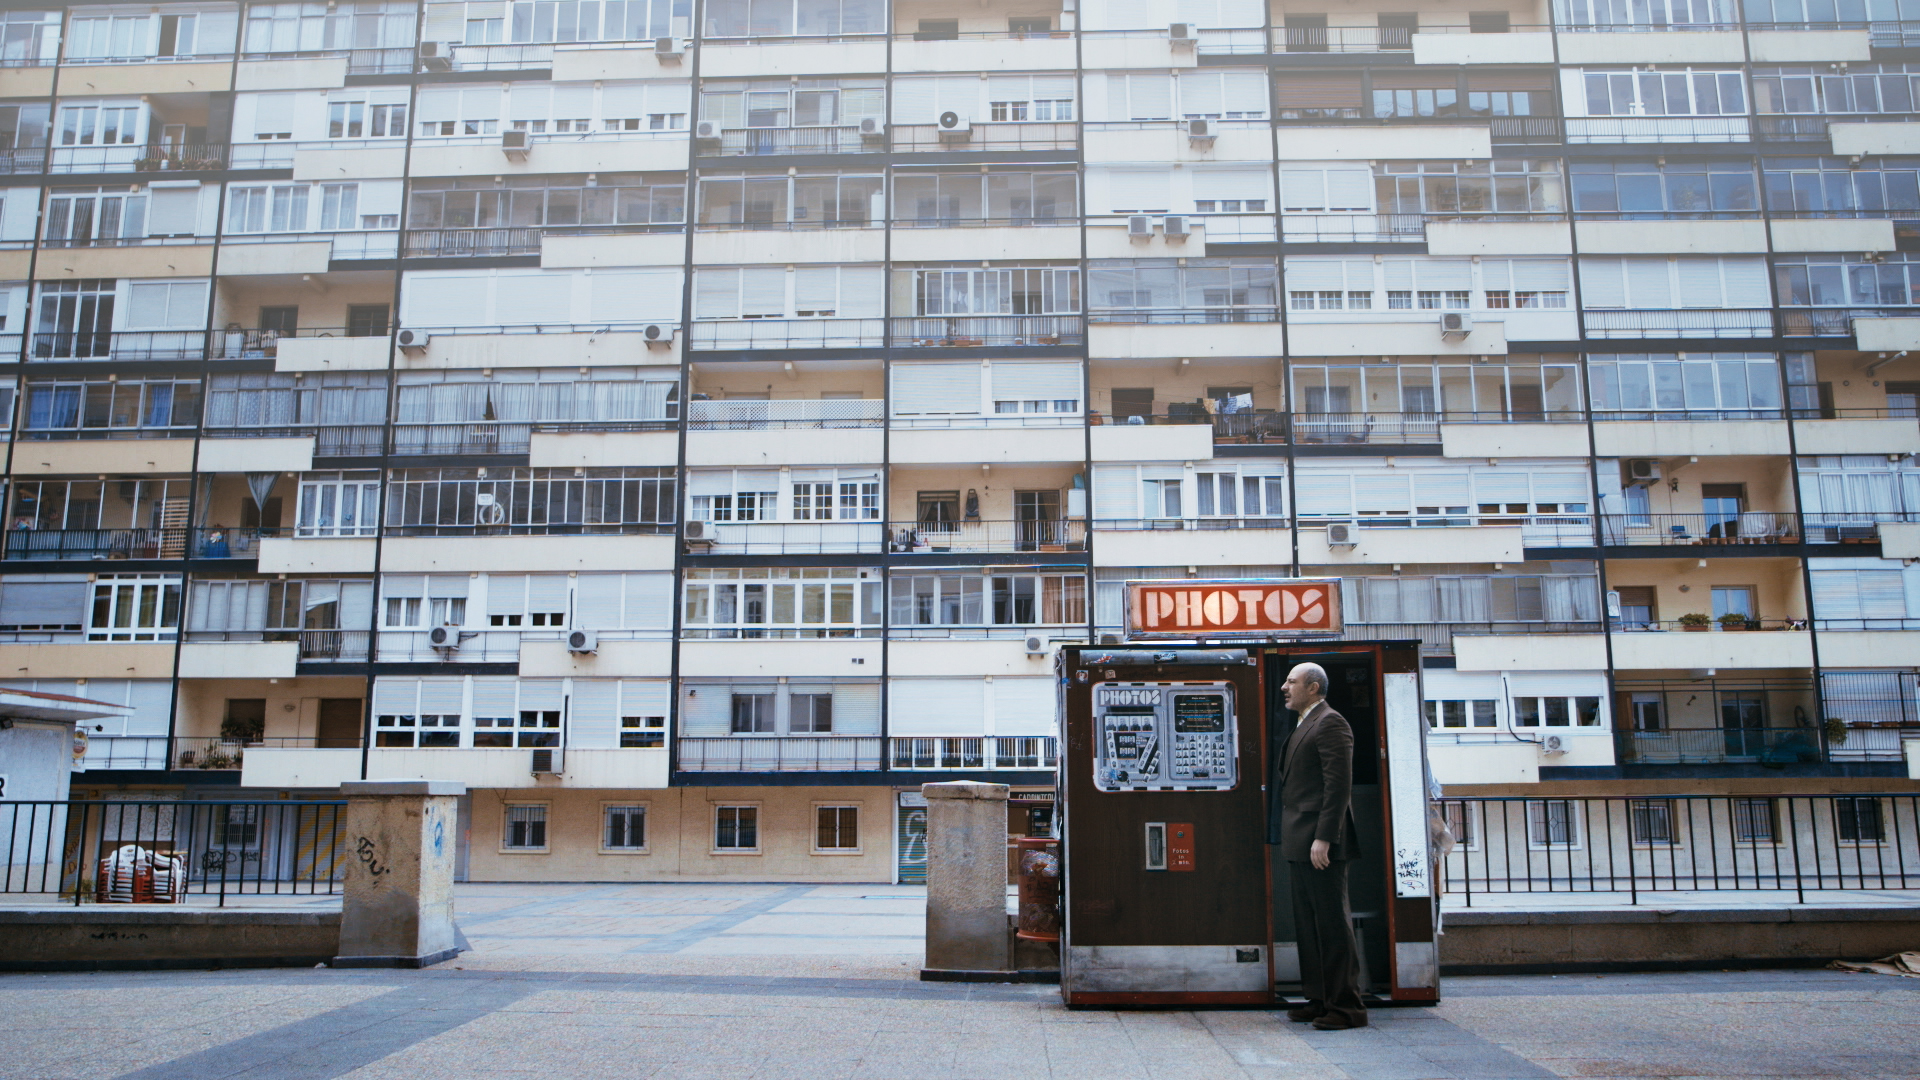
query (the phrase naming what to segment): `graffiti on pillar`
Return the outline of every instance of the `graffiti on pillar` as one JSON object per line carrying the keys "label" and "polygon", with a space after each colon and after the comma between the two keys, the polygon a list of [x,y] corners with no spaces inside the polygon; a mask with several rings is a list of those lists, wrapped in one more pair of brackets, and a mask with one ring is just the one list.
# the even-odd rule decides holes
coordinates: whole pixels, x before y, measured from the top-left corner
{"label": "graffiti on pillar", "polygon": [[367,837],[360,836],[356,848],[356,855],[371,875],[376,877],[390,872],[390,867],[381,864],[377,845]]}

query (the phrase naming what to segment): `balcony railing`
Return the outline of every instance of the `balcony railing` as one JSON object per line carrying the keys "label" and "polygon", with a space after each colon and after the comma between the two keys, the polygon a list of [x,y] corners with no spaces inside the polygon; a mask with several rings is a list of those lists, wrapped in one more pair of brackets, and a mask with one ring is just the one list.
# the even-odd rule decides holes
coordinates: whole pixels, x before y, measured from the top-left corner
{"label": "balcony railing", "polygon": [[1171,410],[1166,414],[1143,415],[1139,414],[1122,417],[1091,417],[1090,422],[1099,426],[1209,426],[1215,444],[1284,444],[1287,440],[1288,416],[1276,410],[1255,409],[1232,413],[1210,413],[1204,406],[1190,405],[1181,410]]}
{"label": "balcony railing", "polygon": [[1084,342],[1084,321],[1082,315],[985,315],[921,316],[892,319],[892,342],[895,347],[1001,347],[1043,345],[1078,345]]}
{"label": "balcony railing", "polygon": [[0,174],[37,174],[45,170],[50,148],[43,146],[0,150]]}
{"label": "balcony railing", "polygon": [[813,522],[689,522],[685,543],[689,554],[748,555],[879,553],[885,545],[885,534],[881,522],[835,521]]}
{"label": "balcony railing", "polygon": [[411,74],[414,69],[416,50],[412,47],[383,48],[328,49],[297,51],[253,52],[243,53],[241,59],[251,61],[283,61],[297,59],[318,59],[346,57],[348,61],[347,74]]}
{"label": "balcony railing", "polygon": [[207,356],[210,334],[205,330],[171,330],[167,331],[68,332],[36,333],[31,335],[29,360],[203,360]]}
{"label": "balcony railing", "polygon": [[1865,761],[1896,762],[1905,760],[1903,743],[1920,738],[1920,725],[1871,727],[1849,726],[1844,742],[1828,740],[1827,758],[1831,761]]}
{"label": "balcony railing", "polygon": [[361,745],[358,737],[338,739],[320,739],[313,737],[259,737],[243,740],[218,737],[177,737],[173,738],[173,768],[181,770],[202,770],[211,771],[238,770],[243,767],[245,752],[254,748],[297,749],[357,749]]}
{"label": "balcony railing", "polygon": [[[1277,53],[1312,53],[1387,52],[1412,50],[1412,35],[1463,34],[1476,32],[1468,25],[1422,25],[1416,27],[1347,26],[1333,27],[1295,27],[1277,26],[1272,28],[1273,51]],[[1507,33],[1540,32],[1553,29],[1545,25],[1516,25],[1507,27]],[[1206,48],[1206,31],[1202,31],[1202,52],[1213,51]]]}
{"label": "balcony railing", "polygon": [[1259,307],[1150,309],[1138,308],[1095,310],[1088,313],[1087,321],[1096,324],[1159,325],[1190,325],[1272,323],[1279,321],[1279,308],[1272,306]]}
{"label": "balcony railing", "polygon": [[809,736],[776,736],[740,735],[728,737],[683,737],[678,740],[678,770],[688,772],[825,772],[878,771],[882,765],[881,737],[833,735]]}
{"label": "balcony railing", "polygon": [[1344,637],[1358,640],[1383,640],[1420,639],[1429,651],[1443,655],[1452,655],[1457,637],[1513,636],[1533,636],[1547,634],[1591,634],[1603,632],[1603,625],[1597,621],[1508,621],[1504,622],[1414,623],[1348,623]]}
{"label": "balcony railing", "polygon": [[1754,129],[1756,138],[1763,141],[1778,142],[1823,142],[1829,137],[1829,124],[1832,118],[1825,115],[1799,115],[1763,114],[1754,118]]}
{"label": "balcony railing", "polygon": [[754,400],[694,401],[689,404],[686,423],[690,430],[756,430],[876,428],[884,426],[884,402],[877,399],[836,399],[832,400]]}
{"label": "balcony railing", "polygon": [[1558,223],[1566,221],[1566,214],[1559,212],[1501,214],[1484,213],[1306,214],[1289,214],[1281,216],[1282,228],[1288,242],[1426,242],[1426,226],[1431,223],[1522,223],[1535,222]]}
{"label": "balcony railing", "polygon": [[1300,444],[1439,443],[1440,414],[1420,413],[1368,413],[1302,413],[1293,415],[1291,421],[1294,438]]}
{"label": "balcony railing", "polygon": [[553,226],[411,229],[405,233],[404,255],[409,258],[488,257],[539,254],[542,249],[543,238],[549,236],[610,236],[667,231],[678,232],[685,227],[679,223],[665,223],[660,225]]}
{"label": "balcony railing", "polygon": [[696,139],[695,154],[721,157],[782,155],[849,154],[886,150],[885,140],[871,136],[863,136],[857,126],[839,127],[760,128],[722,129],[719,139]]}
{"label": "balcony railing", "polygon": [[1758,761],[1773,765],[1823,761],[1823,741],[1820,730],[1810,728],[1742,728],[1670,729],[1659,731],[1635,731],[1623,733],[1623,764],[1709,764]]}
{"label": "balcony railing", "polygon": [[1920,308],[1908,307],[1858,308],[1783,308],[1779,314],[1781,336],[1852,336],[1854,332],[1854,320],[1858,318],[1913,318],[1920,315]]}
{"label": "balcony railing", "polygon": [[505,422],[494,421],[418,424],[395,424],[393,438],[393,453],[400,456],[445,455],[525,454],[530,450],[531,422]]}
{"label": "balcony railing", "polygon": [[699,350],[878,348],[885,344],[885,320],[881,318],[817,318],[813,319],[753,319],[693,322],[688,347]]}
{"label": "balcony railing", "polygon": [[1610,545],[1631,546],[1668,546],[1774,544],[1796,544],[1801,534],[1797,515],[1789,512],[1748,511],[1735,514],[1676,514],[1606,515],[1602,517],[1605,542]]}
{"label": "balcony railing", "polygon": [[122,144],[99,146],[56,146],[40,152],[48,153],[48,172],[55,174],[107,173],[163,173],[213,171],[226,169],[230,151],[229,144],[159,146]]}
{"label": "balcony railing", "polygon": [[81,764],[84,769],[147,770],[165,770],[169,764],[169,740],[165,735],[155,736],[94,736],[89,738]]}
{"label": "balcony railing", "polygon": [[368,659],[370,631],[361,630],[280,628],[243,630],[188,630],[183,636],[188,643],[298,643],[300,661],[363,661]]}
{"label": "balcony railing", "polygon": [[905,555],[936,555],[952,553],[1046,552],[1077,552],[1085,550],[1086,523],[1081,520],[1041,521],[950,521],[894,522],[887,525],[887,552]]}
{"label": "balcony railing", "polygon": [[1504,515],[1468,513],[1442,516],[1421,514],[1368,515],[1331,521],[1325,518],[1301,519],[1301,529],[1319,529],[1335,523],[1344,523],[1361,529],[1412,528],[1519,527],[1522,531],[1522,542],[1527,547],[1585,547],[1594,545],[1593,518],[1583,513]]}
{"label": "balcony railing", "polygon": [[[552,67],[554,47],[550,44],[454,44],[451,49],[451,70],[464,71],[538,69]],[[435,71],[434,59],[422,58],[421,71]]]}
{"label": "balcony railing", "polygon": [[1871,544],[1880,541],[1880,524],[1884,522],[1905,522],[1920,521],[1920,513],[1900,511],[1814,513],[1804,515],[1806,542],[1818,544]]}
{"label": "balcony railing", "polygon": [[1057,739],[1051,736],[997,737],[895,737],[889,739],[889,761],[894,770],[999,770],[1054,769],[1057,763]]}
{"label": "balcony railing", "polygon": [[1704,117],[1673,116],[1669,117],[1570,117],[1565,120],[1566,140],[1571,144],[1626,143],[1715,143],[1748,142],[1751,137],[1750,121],[1745,117]]}
{"label": "balcony railing", "polygon": [[1773,312],[1769,309],[1704,309],[1641,310],[1586,310],[1581,315],[1584,334],[1589,338],[1610,339],[1662,338],[1765,338],[1774,334]]}
{"label": "balcony railing", "polygon": [[315,425],[253,426],[226,428],[208,427],[202,434],[208,438],[277,438],[314,437],[316,457],[363,457],[381,455],[384,445],[384,430],[379,424],[357,425]]}
{"label": "balcony railing", "polygon": [[370,229],[327,232],[293,232],[279,233],[225,234],[222,238],[222,245],[331,243],[329,258],[334,261],[383,260],[394,259],[399,251],[400,235],[397,229]]}
{"label": "balcony railing", "polygon": [[942,152],[1013,152],[1074,150],[1079,146],[1078,126],[1071,122],[1006,122],[1002,123],[975,123],[965,138],[958,138],[941,130],[937,125],[898,125],[889,129],[886,149],[901,153]]}
{"label": "balcony railing", "polygon": [[185,528],[159,529],[52,529],[12,528],[6,533],[5,558],[12,560],[79,560],[182,559],[188,556],[190,530]]}
{"label": "balcony railing", "polygon": [[1807,628],[1807,620],[1795,618],[1761,618],[1749,616],[1740,621],[1730,620],[1723,622],[1715,621],[1687,623],[1681,620],[1656,620],[1648,621],[1612,619],[1609,628],[1616,633],[1695,632],[1699,633],[1716,632],[1802,631]]}

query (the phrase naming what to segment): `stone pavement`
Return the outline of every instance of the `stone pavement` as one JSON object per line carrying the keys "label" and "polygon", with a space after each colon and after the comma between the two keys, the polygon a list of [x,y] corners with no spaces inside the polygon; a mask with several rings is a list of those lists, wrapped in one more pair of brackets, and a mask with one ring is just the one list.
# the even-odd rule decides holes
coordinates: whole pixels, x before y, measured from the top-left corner
{"label": "stone pavement", "polygon": [[672,885],[460,885],[457,906],[475,951],[428,971],[265,970],[0,976],[0,1080],[222,1080],[399,1080],[540,1078],[947,1080],[1222,1080],[1496,1080],[1563,1077],[1920,1078],[1920,980],[1808,971],[1450,978],[1438,1008],[1376,1010],[1371,1029],[1321,1034],[1264,1010],[1065,1010],[1054,987],[919,983],[920,891],[896,886]]}

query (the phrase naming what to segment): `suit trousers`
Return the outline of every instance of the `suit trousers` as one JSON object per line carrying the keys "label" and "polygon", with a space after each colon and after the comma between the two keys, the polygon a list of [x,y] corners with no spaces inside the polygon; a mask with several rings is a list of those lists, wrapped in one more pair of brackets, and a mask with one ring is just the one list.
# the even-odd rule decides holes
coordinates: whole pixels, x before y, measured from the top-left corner
{"label": "suit trousers", "polygon": [[1326,870],[1316,870],[1310,862],[1289,861],[1291,888],[1303,995],[1331,1015],[1357,1025],[1365,1022],[1366,1010],[1359,993],[1359,971],[1349,903],[1347,860],[1334,860]]}

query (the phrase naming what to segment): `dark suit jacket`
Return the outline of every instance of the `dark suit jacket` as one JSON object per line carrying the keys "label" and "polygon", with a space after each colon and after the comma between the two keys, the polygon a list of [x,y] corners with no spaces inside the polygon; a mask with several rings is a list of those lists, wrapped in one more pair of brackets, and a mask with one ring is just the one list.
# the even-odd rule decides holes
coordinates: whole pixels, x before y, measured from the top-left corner
{"label": "dark suit jacket", "polygon": [[1323,704],[1310,711],[1310,718],[1301,720],[1289,740],[1281,747],[1272,786],[1278,813],[1269,813],[1269,843],[1278,843],[1284,860],[1309,862],[1312,842],[1319,839],[1329,842],[1331,859],[1353,859],[1357,849],[1357,833],[1351,808],[1354,742],[1353,731],[1343,716]]}

